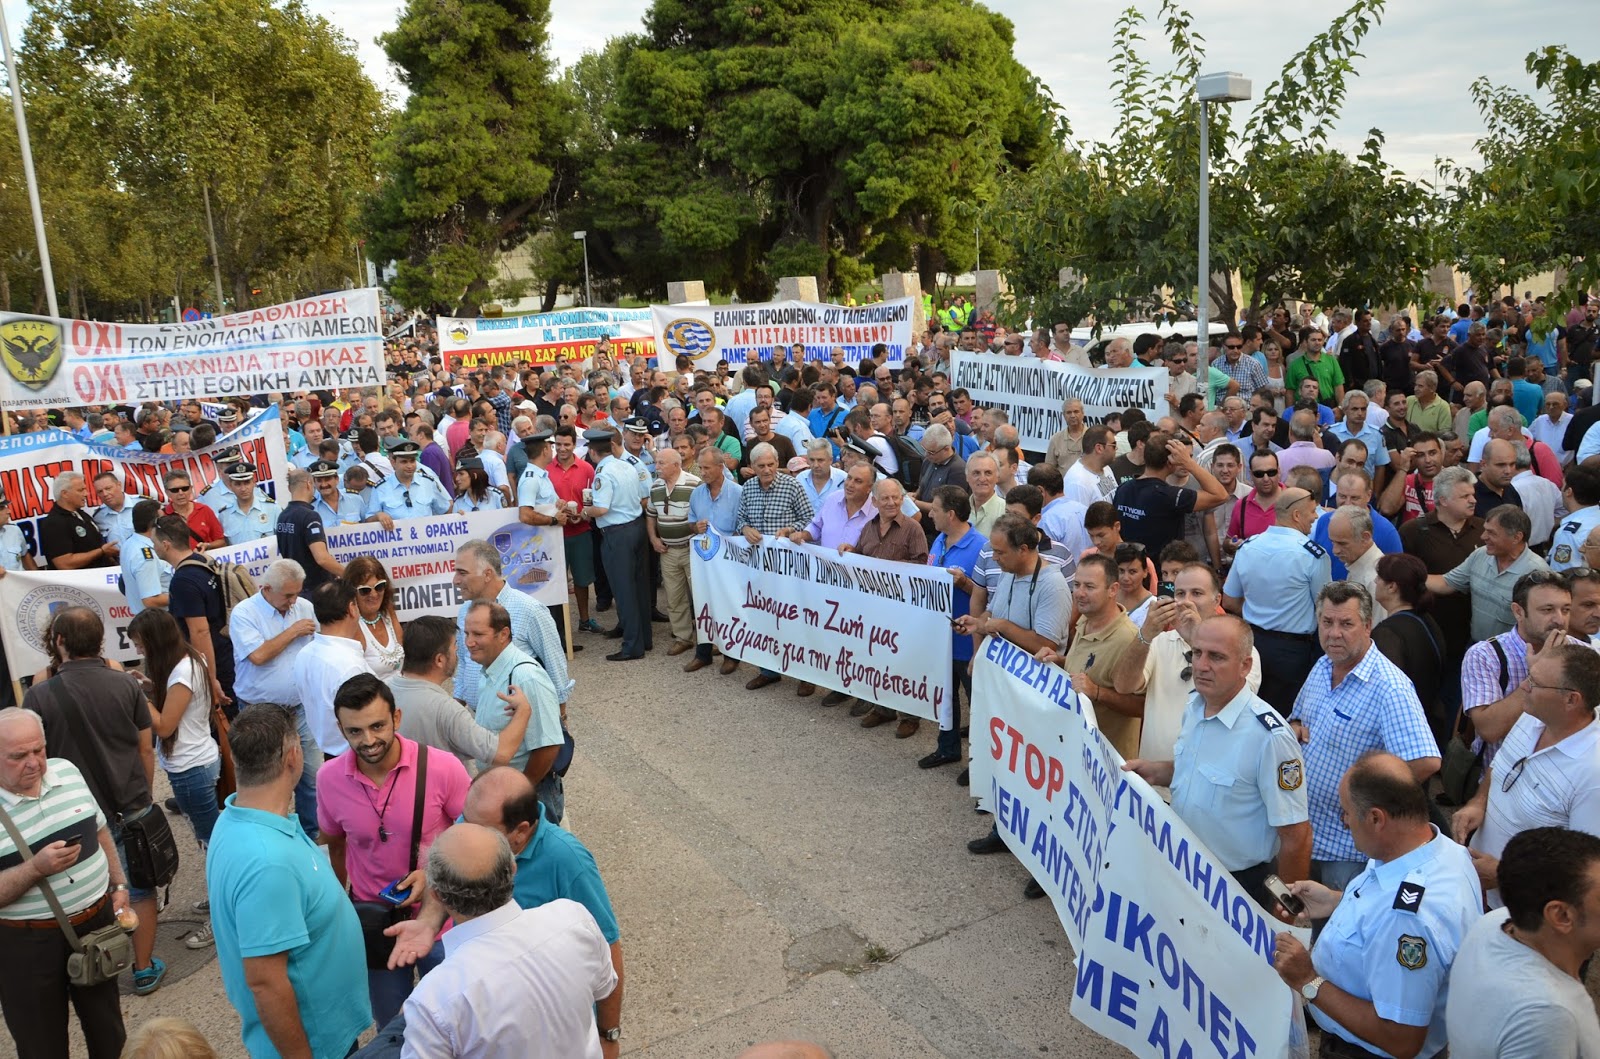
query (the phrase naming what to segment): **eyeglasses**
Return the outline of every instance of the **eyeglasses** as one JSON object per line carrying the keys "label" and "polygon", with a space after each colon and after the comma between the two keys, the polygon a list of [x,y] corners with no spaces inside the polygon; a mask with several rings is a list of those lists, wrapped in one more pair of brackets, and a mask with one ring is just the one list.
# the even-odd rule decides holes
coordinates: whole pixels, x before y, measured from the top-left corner
{"label": "eyeglasses", "polygon": [[361,595],[368,595],[385,591],[388,584],[387,580],[381,580],[372,585],[365,585],[357,586],[356,591]]}
{"label": "eyeglasses", "polygon": [[403,497],[406,508],[413,508],[413,503],[409,489],[405,489],[403,492]]}
{"label": "eyeglasses", "polygon": [[1525,686],[1530,690],[1556,690],[1564,692],[1574,692],[1578,690],[1569,686],[1559,685],[1544,685],[1534,681],[1530,675],[1524,682]]}
{"label": "eyeglasses", "polygon": [[1251,473],[1253,478],[1265,479],[1278,477],[1279,471],[1275,468],[1262,470],[1256,469],[1252,469]]}
{"label": "eyeglasses", "polygon": [[1508,793],[1520,777],[1529,758],[1525,755],[1515,763],[1507,774],[1502,784],[1502,793]]}

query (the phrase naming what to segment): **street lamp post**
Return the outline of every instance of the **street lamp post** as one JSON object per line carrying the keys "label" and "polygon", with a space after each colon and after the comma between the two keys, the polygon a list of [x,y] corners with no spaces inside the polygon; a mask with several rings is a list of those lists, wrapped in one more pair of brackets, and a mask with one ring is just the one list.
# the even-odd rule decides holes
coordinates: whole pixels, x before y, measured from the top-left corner
{"label": "street lamp post", "polygon": [[579,230],[572,233],[572,238],[583,243],[584,278],[585,284],[585,306],[592,306],[593,302],[590,281],[590,273],[587,252],[587,230]]}
{"label": "street lamp post", "polygon": [[1232,72],[1201,75],[1197,80],[1197,92],[1200,104],[1200,173],[1199,196],[1197,346],[1200,363],[1196,366],[1207,408],[1212,407],[1212,392],[1209,380],[1210,361],[1208,335],[1210,267],[1209,262],[1209,104],[1234,102],[1248,100],[1251,95],[1251,82],[1241,74]]}
{"label": "street lamp post", "polygon": [[25,179],[40,258],[42,276],[49,314],[54,318],[60,317],[42,210],[34,167],[22,93],[3,8],[0,6],[0,48],[4,53],[4,60],[18,135]]}

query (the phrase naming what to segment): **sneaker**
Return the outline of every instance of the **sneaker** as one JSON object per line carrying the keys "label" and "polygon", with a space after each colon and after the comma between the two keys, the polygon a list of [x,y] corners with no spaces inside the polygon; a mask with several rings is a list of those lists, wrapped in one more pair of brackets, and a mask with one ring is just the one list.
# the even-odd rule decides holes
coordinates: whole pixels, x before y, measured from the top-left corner
{"label": "sneaker", "polygon": [[194,903],[192,907],[194,911],[205,914],[209,914],[209,899],[205,899]]}
{"label": "sneaker", "polygon": [[605,631],[595,619],[591,618],[579,623],[578,627],[580,631],[601,634]]}
{"label": "sneaker", "polygon": [[199,950],[215,943],[212,925],[208,923],[187,936],[184,943],[189,950]]}
{"label": "sneaker", "polygon": [[162,960],[152,957],[152,962],[148,968],[133,970],[134,990],[135,994],[142,996],[148,995],[159,989],[166,972],[166,966]]}

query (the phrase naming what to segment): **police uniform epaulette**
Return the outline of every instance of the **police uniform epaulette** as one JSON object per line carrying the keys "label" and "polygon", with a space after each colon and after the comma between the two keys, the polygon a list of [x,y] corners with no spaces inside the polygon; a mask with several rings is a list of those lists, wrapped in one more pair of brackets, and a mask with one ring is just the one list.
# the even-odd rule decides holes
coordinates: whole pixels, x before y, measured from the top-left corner
{"label": "police uniform epaulette", "polygon": [[1576,521],[1569,521],[1560,528],[1568,532],[1576,532],[1579,527],[1579,523]]}
{"label": "police uniform epaulette", "polygon": [[1274,710],[1263,713],[1260,712],[1256,713],[1256,717],[1263,727],[1270,732],[1275,731],[1284,727],[1283,723]]}
{"label": "police uniform epaulette", "polygon": [[1323,558],[1326,554],[1324,549],[1314,541],[1308,540],[1303,544],[1304,549],[1315,558]]}
{"label": "police uniform epaulette", "polygon": [[1423,884],[1407,880],[1402,882],[1398,890],[1392,906],[1395,909],[1415,913],[1419,911],[1421,902],[1426,889]]}

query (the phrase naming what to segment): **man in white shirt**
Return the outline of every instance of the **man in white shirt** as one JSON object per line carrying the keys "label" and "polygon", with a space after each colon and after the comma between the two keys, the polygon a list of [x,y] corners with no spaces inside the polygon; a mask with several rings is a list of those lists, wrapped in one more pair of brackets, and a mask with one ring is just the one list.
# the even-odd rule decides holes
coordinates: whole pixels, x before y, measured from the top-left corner
{"label": "man in white shirt", "polygon": [[1117,483],[1108,468],[1115,455],[1115,441],[1112,432],[1105,426],[1088,427],[1082,438],[1082,455],[1066,469],[1063,475],[1063,495],[1087,507],[1097,501],[1110,499],[1115,492]]}
{"label": "man in white shirt", "polygon": [[[1373,525],[1370,508],[1358,505],[1345,505],[1336,509],[1329,518],[1327,528],[1331,549],[1336,557],[1346,566],[1345,580],[1359,584],[1375,597],[1376,567],[1384,554],[1373,540]],[[1387,611],[1373,599],[1371,624],[1375,626],[1387,617]]]}
{"label": "man in white shirt", "polygon": [[324,584],[315,591],[312,603],[320,630],[299,652],[293,667],[294,678],[300,689],[306,722],[323,754],[334,757],[349,748],[334,715],[333,702],[338,690],[346,680],[357,674],[371,672],[365,657],[355,588],[342,579]]}
{"label": "man in white shirt", "polygon": [[309,727],[302,703],[301,686],[296,675],[297,658],[318,630],[312,603],[301,595],[306,573],[298,562],[280,558],[269,565],[262,576],[258,593],[239,603],[229,615],[229,628],[234,654],[234,698],[239,711],[258,705],[272,705],[289,711],[294,717],[305,758],[300,781],[295,788],[296,814],[308,837],[315,838],[319,832],[316,811],[316,775],[324,757]]}
{"label": "man in white shirt", "polygon": [[1528,514],[1532,527],[1528,541],[1529,546],[1537,549],[1551,542],[1559,515],[1564,515],[1563,487],[1539,475],[1534,468],[1530,447],[1525,443],[1519,442],[1514,445],[1516,452],[1516,473],[1510,482],[1521,498],[1524,511]]}
{"label": "man in white shirt", "polygon": [[427,856],[427,888],[454,918],[455,926],[443,936],[446,960],[422,979],[403,1007],[406,1026],[402,1059],[438,1059],[495,1054],[532,1059],[613,1059],[619,1052],[620,1026],[597,1026],[594,1006],[610,997],[619,985],[609,948],[593,916],[580,903],[562,898],[525,911],[513,900],[514,858],[505,836],[491,828],[465,823],[452,826],[434,841]]}
{"label": "man in white shirt", "polygon": [[1545,414],[1538,417],[1530,424],[1528,429],[1534,440],[1544,443],[1563,465],[1573,458],[1574,452],[1563,448],[1564,435],[1574,417],[1568,410],[1568,397],[1562,392],[1546,393],[1543,406]]}

